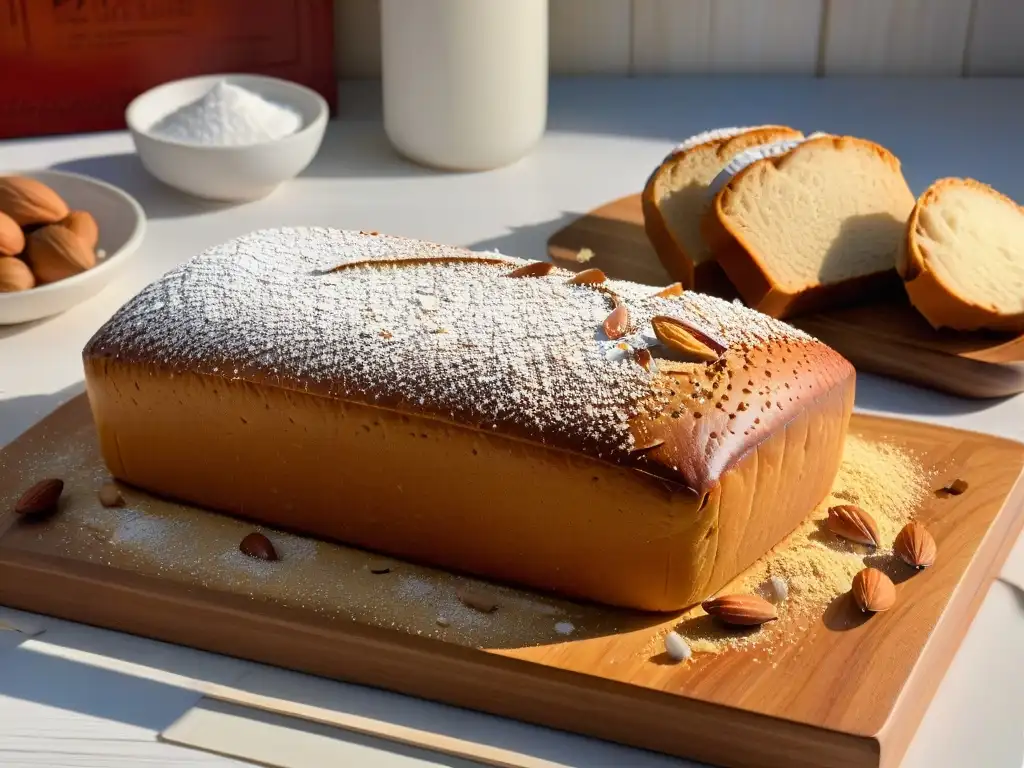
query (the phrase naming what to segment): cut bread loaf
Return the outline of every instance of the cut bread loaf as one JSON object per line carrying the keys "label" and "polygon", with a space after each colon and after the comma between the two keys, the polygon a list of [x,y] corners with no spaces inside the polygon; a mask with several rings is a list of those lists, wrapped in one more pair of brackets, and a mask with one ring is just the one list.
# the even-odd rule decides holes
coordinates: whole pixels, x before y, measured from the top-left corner
{"label": "cut bread loaf", "polygon": [[707,192],[709,184],[729,161],[747,148],[782,139],[802,137],[801,132],[785,126],[765,125],[761,126],[717,129],[694,136],[677,146],[648,177],[641,197],[645,231],[662,264],[672,277],[682,283],[685,288],[716,294],[725,292],[733,294],[701,233],[701,222],[711,202]]}
{"label": "cut bread loaf", "polygon": [[854,137],[821,135],[784,146],[780,154],[752,151],[727,172],[732,176],[722,184],[703,222],[703,232],[714,256],[746,304],[778,319],[871,299],[900,290],[895,268],[897,255],[915,199],[902,174],[899,161],[888,150],[872,142]]}
{"label": "cut bread loaf", "polygon": [[258,231],[209,250],[146,287],[99,330],[84,349],[85,380],[104,459],[115,478],[156,494],[271,525],[453,570],[597,602],[648,610],[677,610],[707,598],[783,539],[824,499],[837,471],[854,396],[855,372],[846,359],[808,335],[738,304],[695,293],[661,297],[655,287],[620,281],[574,284],[573,273],[546,264],[392,237],[318,228]]}
{"label": "cut bread loaf", "polygon": [[920,196],[909,218],[897,267],[911,302],[933,327],[960,330],[991,330],[1024,331],[1024,208],[989,186],[972,179],[946,178],[935,182]]}

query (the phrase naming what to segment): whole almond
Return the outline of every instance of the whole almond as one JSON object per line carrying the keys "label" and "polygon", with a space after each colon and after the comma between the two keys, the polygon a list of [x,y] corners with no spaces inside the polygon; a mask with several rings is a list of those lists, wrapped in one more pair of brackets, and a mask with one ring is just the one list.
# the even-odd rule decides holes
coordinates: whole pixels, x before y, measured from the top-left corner
{"label": "whole almond", "polygon": [[15,514],[25,517],[40,517],[55,511],[62,493],[64,485],[63,480],[56,478],[48,478],[38,482],[24,492],[17,502],[14,508]]}
{"label": "whole almond", "polygon": [[101,505],[108,508],[119,507],[123,506],[125,502],[118,486],[112,483],[105,483],[99,490],[98,495]]}
{"label": "whole almond", "polygon": [[894,541],[893,550],[905,563],[919,570],[933,565],[937,555],[937,546],[933,537],[923,525],[917,522],[909,522],[897,535]]}
{"label": "whole almond", "polygon": [[724,623],[741,626],[750,626],[759,625],[774,620],[778,618],[776,607],[765,599],[753,594],[733,594],[718,597],[711,600],[703,601],[702,606],[706,613],[715,617]]}
{"label": "whole almond", "polygon": [[526,277],[541,277],[550,273],[554,268],[554,263],[538,261],[521,266],[511,272],[506,276],[515,278]]}
{"label": "whole almond", "polygon": [[243,553],[251,557],[267,561],[274,561],[278,559],[276,551],[270,540],[264,535],[257,532],[253,532],[244,537],[240,543],[239,548]]}
{"label": "whole almond", "polygon": [[25,247],[25,236],[22,229],[12,217],[0,211],[0,257],[7,256],[14,256],[22,252]]}
{"label": "whole almond", "polygon": [[33,288],[36,284],[36,280],[29,266],[21,260],[12,256],[2,256],[0,260],[0,293],[9,293],[27,290]]}
{"label": "whole almond", "polygon": [[59,222],[59,225],[67,228],[73,232],[91,249],[95,250],[99,238],[98,226],[93,216],[87,211],[76,210],[70,212],[67,216]]}
{"label": "whole almond", "polygon": [[725,345],[703,332],[690,326],[682,321],[672,317],[660,315],[652,318],[652,324],[655,334],[661,343],[682,356],[686,361],[695,362],[710,362],[718,359],[725,349]]}
{"label": "whole almond", "polygon": [[593,284],[599,284],[606,281],[606,275],[602,270],[595,268],[591,268],[582,271],[576,274],[566,282],[570,284],[578,285]]}
{"label": "whole almond", "polygon": [[880,541],[878,525],[872,516],[857,505],[838,505],[829,508],[826,525],[831,532],[841,537],[860,544],[878,548]]}
{"label": "whole almond", "polygon": [[851,591],[858,606],[863,612],[882,612],[888,610],[895,602],[896,594],[894,585],[887,575],[877,569],[868,567],[857,573],[853,580]]}
{"label": "whole almond", "polygon": [[667,286],[654,294],[654,297],[667,298],[677,297],[683,295],[684,291],[682,284],[678,281]]}
{"label": "whole almond", "polygon": [[27,252],[28,262],[40,284],[52,283],[84,272],[96,265],[96,253],[67,227],[50,225],[34,232],[28,237]]}
{"label": "whole almond", "polygon": [[62,198],[48,186],[35,179],[18,176],[0,176],[0,211],[8,215],[21,227],[30,225],[55,223],[65,218],[69,212],[68,206]]}
{"label": "whole almond", "polygon": [[610,339],[619,339],[627,333],[629,328],[629,321],[628,310],[624,304],[618,304],[612,311],[605,320],[603,324],[603,329],[606,335]]}
{"label": "whole almond", "polygon": [[962,495],[968,488],[968,482],[960,478],[957,478],[945,487],[943,490],[953,495]]}

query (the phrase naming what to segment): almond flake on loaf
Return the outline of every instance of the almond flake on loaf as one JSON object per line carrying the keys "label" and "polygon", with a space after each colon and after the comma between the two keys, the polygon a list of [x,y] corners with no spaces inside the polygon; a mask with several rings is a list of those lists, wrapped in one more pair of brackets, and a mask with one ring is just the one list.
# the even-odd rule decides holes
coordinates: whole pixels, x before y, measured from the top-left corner
{"label": "almond flake on loaf", "polygon": [[[576,446],[605,459],[632,448],[629,419],[656,398],[655,375],[619,352],[622,341],[634,348],[657,346],[649,320],[656,314],[667,314],[714,332],[729,345],[759,345],[771,340],[811,340],[810,336],[742,305],[691,292],[675,298],[653,298],[658,288],[624,281],[607,281],[602,288],[566,284],[570,271],[557,268],[543,278],[510,278],[505,275],[528,260],[401,238],[326,228],[263,229],[211,248],[156,280],[125,305],[90,340],[85,355],[280,387],[426,414],[489,430],[507,428],[541,442]],[[613,307],[609,289],[626,302],[632,322],[631,334],[619,340],[606,339],[600,326]]]}

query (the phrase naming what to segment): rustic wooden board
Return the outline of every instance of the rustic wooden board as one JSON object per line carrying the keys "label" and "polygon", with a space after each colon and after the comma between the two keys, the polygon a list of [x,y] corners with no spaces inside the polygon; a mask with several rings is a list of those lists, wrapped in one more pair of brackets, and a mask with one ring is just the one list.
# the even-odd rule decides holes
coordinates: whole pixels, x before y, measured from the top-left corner
{"label": "rustic wooden board", "polygon": [[[526,632],[478,647],[324,613],[304,602],[321,588],[311,583],[301,602],[290,602],[257,595],[244,583],[232,590],[190,581],[169,566],[148,572],[100,551],[100,538],[76,537],[59,526],[84,507],[103,513],[94,496],[106,473],[98,453],[87,401],[80,395],[0,452],[0,603],[15,607],[316,674],[379,687],[725,766],[857,767],[897,765],[954,652],[1024,523],[1024,445],[1009,440],[930,425],[856,414],[851,433],[895,443],[914,453],[940,484],[960,476],[971,484],[964,495],[932,494],[916,514],[935,534],[941,555],[934,567],[899,582],[893,610],[864,620],[845,595],[834,601],[822,617],[766,658],[755,650],[700,655],[686,665],[672,665],[646,647],[653,627],[666,618],[565,603],[578,631],[569,638]],[[12,503],[30,482],[53,473],[66,478],[64,506],[55,518],[34,525],[13,518]],[[343,589],[362,590],[357,557],[373,556],[333,545],[317,545],[348,553],[348,570],[332,569],[331,560],[318,557],[312,571],[322,580],[343,580]],[[125,489],[131,509],[164,507],[181,519],[191,516],[216,526],[245,524]],[[196,541],[215,538],[211,530]]]}
{"label": "rustic wooden board", "polygon": [[[1003,397],[1024,391],[1024,337],[1000,334],[937,332],[905,301],[852,307],[821,314],[794,318],[790,321],[844,354],[858,369],[969,398]],[[547,242],[550,256],[572,269],[579,249],[588,247],[597,257],[585,267],[599,267],[611,277],[659,285],[673,282],[654,252],[645,233],[639,195],[626,196],[593,210],[552,235]]]}

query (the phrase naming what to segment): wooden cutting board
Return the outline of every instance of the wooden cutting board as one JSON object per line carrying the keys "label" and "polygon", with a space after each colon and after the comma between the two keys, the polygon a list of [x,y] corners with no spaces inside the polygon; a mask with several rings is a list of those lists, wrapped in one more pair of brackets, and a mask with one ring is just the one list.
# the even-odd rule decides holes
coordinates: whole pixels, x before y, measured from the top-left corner
{"label": "wooden cutting board", "polygon": [[[361,551],[273,532],[283,560],[264,564],[236,552],[249,524],[124,489],[126,507],[106,510],[97,501],[97,488],[106,480],[85,395],[71,401],[0,452],[0,604],[348,681],[374,686],[719,765],[857,768],[897,765],[993,578],[1022,526],[1024,445],[1003,439],[926,424],[856,414],[850,433],[897,444],[917,456],[939,485],[959,476],[970,484],[963,495],[930,494],[917,513],[938,541],[939,558],[933,567],[900,581],[896,606],[865,620],[846,595],[836,599],[819,619],[794,628],[791,640],[767,654],[757,649],[698,655],[685,665],[671,664],[650,637],[667,618],[572,603],[496,585],[500,608],[485,616],[454,602],[444,609],[451,626],[436,625],[437,609],[423,607],[465,583],[459,576],[389,560],[389,573],[379,573],[380,558]],[[41,523],[16,520],[10,508],[26,486],[47,475],[66,480],[60,513]],[[569,635],[558,631],[568,621],[575,627]]]}
{"label": "wooden cutting board", "polygon": [[[1024,336],[997,334],[940,332],[933,330],[907,301],[853,307],[789,320],[837,350],[860,369],[968,398],[1002,397],[1024,391]],[[548,241],[549,254],[563,266],[585,268],[574,259],[581,248],[589,248],[596,257],[584,267],[600,267],[609,277],[659,285],[673,282],[657,257],[645,234],[639,194],[618,199],[590,212],[553,234]]]}

